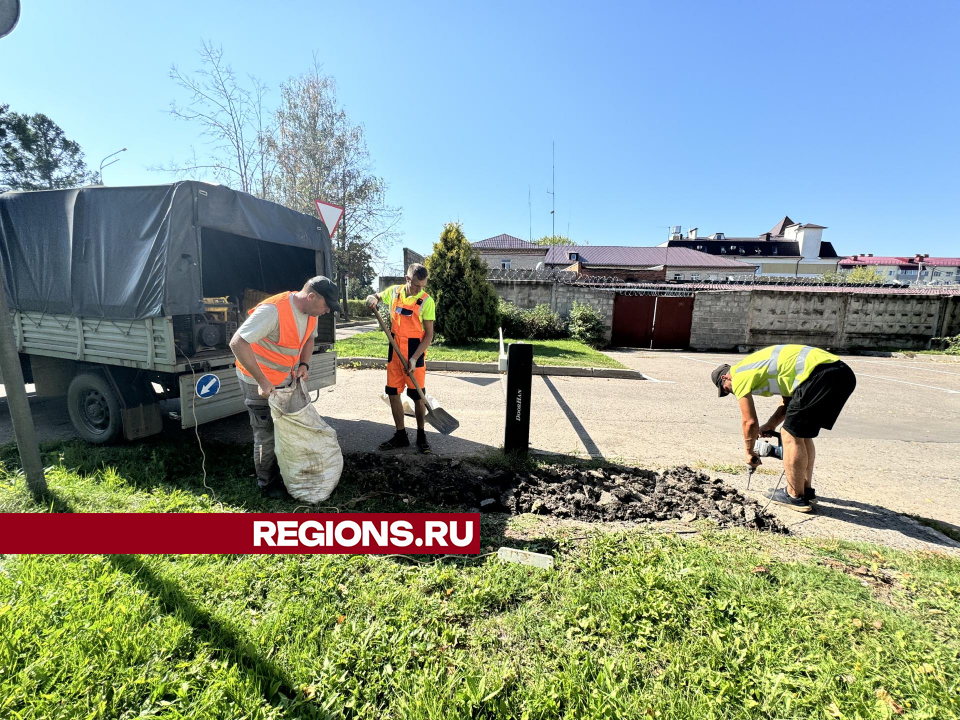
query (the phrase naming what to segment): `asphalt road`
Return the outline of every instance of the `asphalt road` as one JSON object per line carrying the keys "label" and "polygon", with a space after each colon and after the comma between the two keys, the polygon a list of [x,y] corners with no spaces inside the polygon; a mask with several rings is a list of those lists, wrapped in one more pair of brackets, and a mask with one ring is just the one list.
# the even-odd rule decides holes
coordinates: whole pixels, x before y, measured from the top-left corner
{"label": "asphalt road", "polygon": [[[897,513],[911,513],[960,527],[960,365],[896,359],[845,357],[858,375],[858,386],[833,431],[820,433],[815,483],[822,500],[814,518],[783,510],[797,533],[873,541],[909,548],[951,547],[921,528],[901,519]],[[652,468],[688,465],[716,474],[745,490],[745,474],[728,471],[743,465],[739,410],[734,398],[718,398],[709,381],[709,371],[721,362],[736,362],[738,355],[682,352],[613,351],[609,354],[652,378],[648,381],[534,376],[530,446],[537,451],[629,462]],[[504,379],[498,375],[429,373],[426,387],[462,425],[452,437],[429,433],[436,454],[471,455],[502,446],[505,414]],[[384,371],[339,369],[337,386],[320,391],[318,408],[337,431],[344,452],[371,451],[394,431],[389,408],[382,398]],[[74,434],[61,400],[32,401],[40,440],[70,438]],[[251,437],[245,414],[201,427],[202,439],[247,443]],[[783,464],[768,458],[763,469],[777,474],[756,474],[751,490],[762,490],[776,482]],[[0,443],[13,440],[6,402],[0,399]],[[774,410],[778,400],[757,398],[761,421]],[[193,432],[185,433],[171,423],[168,432],[195,444]]]}

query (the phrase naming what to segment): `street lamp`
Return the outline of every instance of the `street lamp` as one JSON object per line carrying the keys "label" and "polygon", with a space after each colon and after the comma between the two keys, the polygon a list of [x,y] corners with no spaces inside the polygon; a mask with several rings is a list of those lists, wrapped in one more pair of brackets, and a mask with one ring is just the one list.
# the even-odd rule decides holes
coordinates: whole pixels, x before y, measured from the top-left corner
{"label": "street lamp", "polygon": [[100,164],[99,173],[100,179],[100,183],[103,184],[102,172],[104,168],[109,166],[120,160],[120,158],[117,158],[108,163],[104,164],[106,160],[127,150],[127,148],[122,148],[121,150],[114,152],[103,158]]}

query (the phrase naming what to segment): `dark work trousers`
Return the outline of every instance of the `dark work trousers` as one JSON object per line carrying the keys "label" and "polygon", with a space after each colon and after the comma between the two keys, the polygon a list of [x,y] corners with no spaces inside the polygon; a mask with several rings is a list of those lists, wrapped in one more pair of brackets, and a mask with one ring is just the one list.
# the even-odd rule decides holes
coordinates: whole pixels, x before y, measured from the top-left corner
{"label": "dark work trousers", "polygon": [[260,396],[258,385],[242,382],[244,397],[244,403],[247,407],[251,427],[253,431],[253,451],[255,470],[259,487],[265,487],[281,481],[280,474],[274,447],[274,426],[268,401]]}

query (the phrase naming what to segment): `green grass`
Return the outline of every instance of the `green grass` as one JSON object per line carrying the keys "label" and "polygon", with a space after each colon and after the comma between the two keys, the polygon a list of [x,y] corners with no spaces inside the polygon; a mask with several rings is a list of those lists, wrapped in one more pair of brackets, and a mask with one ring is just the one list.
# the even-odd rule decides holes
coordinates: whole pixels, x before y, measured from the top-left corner
{"label": "green grass", "polygon": [[[625,368],[622,364],[606,355],[580,342],[573,340],[533,340],[528,342],[534,346],[534,359],[537,364],[571,366],[611,368]],[[472,343],[448,347],[442,340],[433,343],[427,353],[429,360],[496,363],[499,353],[499,339],[486,339]],[[340,357],[367,357],[386,358],[388,343],[381,331],[359,334],[337,342],[335,348]],[[505,340],[505,344],[515,340]]]}
{"label": "green grass", "polygon": [[[369,556],[0,556],[0,717],[7,718],[538,718],[891,718],[900,706],[906,718],[948,718],[960,715],[960,560],[930,553],[907,554],[867,546],[738,532],[712,532],[686,539],[644,532],[592,533],[577,539],[522,518],[530,540],[503,537],[502,519],[484,515],[484,546],[553,547],[557,563],[553,572],[502,563],[495,557],[438,560],[428,564]],[[247,455],[225,445],[208,447],[209,485],[217,491],[217,502],[200,483],[198,460],[174,444],[157,443],[95,451],[78,444],[44,448],[54,505],[77,510],[292,510],[288,504],[253,500]],[[0,452],[0,511],[44,511],[26,495],[9,447]],[[354,491],[348,477],[330,502],[343,507]]]}

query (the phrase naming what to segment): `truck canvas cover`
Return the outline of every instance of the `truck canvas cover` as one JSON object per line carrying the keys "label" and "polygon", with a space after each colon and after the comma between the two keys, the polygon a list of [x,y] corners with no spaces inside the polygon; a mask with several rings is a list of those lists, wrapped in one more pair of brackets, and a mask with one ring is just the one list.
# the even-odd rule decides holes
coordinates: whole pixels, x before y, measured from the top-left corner
{"label": "truck canvas cover", "polygon": [[[297,262],[304,280],[317,272],[333,275],[330,237],[321,220],[222,186],[194,180],[162,185],[118,188],[94,186],[75,189],[0,194],[0,250],[11,309],[104,318],[141,319],[203,312],[204,280],[216,285],[216,273],[229,273],[229,263],[261,262],[260,276],[264,275],[262,255],[267,254],[271,268]],[[219,244],[216,266],[203,270],[202,230]],[[224,253],[223,243],[236,243],[237,254]],[[305,264],[306,249],[314,253]]]}

